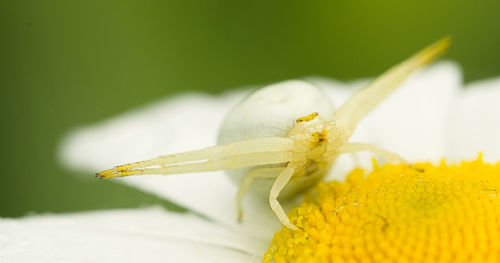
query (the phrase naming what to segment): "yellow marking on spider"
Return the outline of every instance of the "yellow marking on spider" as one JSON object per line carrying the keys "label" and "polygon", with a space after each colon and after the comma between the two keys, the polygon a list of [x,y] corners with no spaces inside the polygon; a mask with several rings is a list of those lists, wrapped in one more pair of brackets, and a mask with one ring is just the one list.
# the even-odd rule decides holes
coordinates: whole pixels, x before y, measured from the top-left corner
{"label": "yellow marking on spider", "polygon": [[319,114],[318,112],[315,112],[307,116],[299,118],[295,121],[297,122],[295,123],[306,122],[310,121],[316,118]]}
{"label": "yellow marking on spider", "polygon": [[325,129],[320,132],[313,133],[314,142],[317,143],[321,143],[327,140],[328,130]]}

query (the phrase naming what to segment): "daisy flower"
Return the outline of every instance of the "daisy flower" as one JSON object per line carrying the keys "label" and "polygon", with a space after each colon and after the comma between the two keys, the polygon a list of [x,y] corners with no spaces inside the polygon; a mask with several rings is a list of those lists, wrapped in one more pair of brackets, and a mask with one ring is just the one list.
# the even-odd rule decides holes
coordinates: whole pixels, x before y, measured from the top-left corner
{"label": "daisy flower", "polygon": [[[299,207],[300,197],[284,204],[293,222],[303,227],[304,231],[291,232],[281,226],[266,201],[258,197],[247,196],[243,204],[245,211],[243,223],[237,223],[235,197],[237,189],[223,171],[164,176],[158,175],[118,178],[114,181],[134,186],[186,207],[191,213],[177,213],[157,207],[51,215],[28,216],[20,219],[0,219],[0,262],[121,262],[125,261],[166,262],[239,262],[304,260],[299,255],[310,255],[305,259],[320,261],[315,257],[331,247],[334,240],[345,243],[345,247],[337,247],[342,260],[375,261],[389,257],[376,248],[378,239],[397,243],[391,256],[412,255],[412,246],[391,229],[384,214],[408,209],[397,200],[408,198],[414,201],[420,197],[408,195],[376,195],[376,190],[385,185],[418,187],[410,175],[415,172],[392,165],[377,167],[365,178],[361,170],[352,170],[358,166],[372,171],[372,155],[360,154],[355,156],[343,155],[338,158],[326,181],[338,181],[319,185]],[[444,156],[449,163],[476,159],[479,152],[483,152],[482,161],[494,163],[500,158],[500,145],[497,98],[500,98],[500,78],[476,82],[463,89],[460,69],[453,62],[442,62],[417,72],[366,117],[358,126],[351,140],[372,143],[399,154],[411,162],[432,162],[418,165],[428,172],[430,177],[456,170],[465,171],[463,166],[438,166]],[[225,113],[250,91],[243,89],[215,96],[198,93],[186,94],[165,99],[99,123],[73,131],[62,142],[60,152],[61,161],[70,168],[88,171],[89,175],[117,164],[146,159],[170,152],[180,152],[215,145],[216,133]],[[349,238],[350,227],[333,229],[335,234],[326,235],[336,217],[320,213],[342,208],[338,202],[329,203],[325,200],[343,200],[362,196],[385,197],[387,206],[375,211],[381,215],[365,219],[358,216],[366,210],[355,210],[354,204],[366,204],[360,201],[342,203],[346,209],[341,216],[354,218],[350,225],[387,231],[391,235],[378,234],[364,240]],[[324,78],[308,78],[322,87],[336,105],[341,105],[356,89],[365,85],[366,80],[344,83]],[[397,225],[411,237],[417,236],[426,241],[428,233],[407,226],[406,213]],[[481,160],[465,164],[478,166],[491,180],[489,187],[497,185],[493,175],[496,170],[481,166]],[[373,240],[366,250],[343,249],[348,246],[354,247],[367,240]],[[468,217],[457,217],[462,219],[459,226],[467,231]],[[483,214],[489,219],[497,211],[488,207]],[[374,250],[374,256],[362,258],[362,253]],[[337,259],[326,253],[322,259],[326,261]],[[488,197],[497,200],[492,190]],[[430,191],[424,187],[418,191]],[[435,243],[423,243],[430,246]]]}

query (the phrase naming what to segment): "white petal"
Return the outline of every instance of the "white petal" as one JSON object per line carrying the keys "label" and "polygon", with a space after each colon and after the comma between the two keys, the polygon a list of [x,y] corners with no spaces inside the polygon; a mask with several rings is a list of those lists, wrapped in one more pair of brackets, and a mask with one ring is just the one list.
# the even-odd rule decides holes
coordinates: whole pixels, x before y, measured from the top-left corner
{"label": "white petal", "polygon": [[[350,141],[371,143],[400,155],[410,161],[436,161],[444,157],[447,153],[447,144],[449,133],[449,120],[453,113],[453,107],[457,100],[461,85],[461,72],[456,64],[449,62],[442,62],[424,69],[412,76],[400,87],[362,120]],[[343,155],[337,161],[332,174],[333,178],[339,178],[353,168],[355,164],[360,164],[366,167],[371,167],[370,159],[374,156],[368,153],[357,154],[358,158],[357,163]]]}
{"label": "white petal", "polygon": [[369,79],[361,79],[347,82],[343,82],[333,79],[322,77],[315,76],[313,77],[308,77],[307,80],[311,81],[323,89],[329,96],[334,104],[335,108],[337,108],[341,105],[358,89],[364,87],[368,83]]}
{"label": "white petal", "polygon": [[262,245],[232,232],[188,214],[177,214],[168,213],[159,208],[150,208],[146,209],[122,210],[61,215],[52,215],[34,216],[18,219],[0,219],[0,262],[252,262],[261,257]]}
{"label": "white petal", "polygon": [[[158,155],[202,148],[215,144],[217,129],[225,113],[242,97],[242,93],[232,93],[224,96],[213,97],[202,95],[183,96],[157,103],[144,109],[130,113],[92,127],[82,129],[67,137],[62,147],[61,156],[64,162],[70,166],[95,171],[108,168],[117,164],[151,158]],[[408,159],[442,156],[443,149],[441,140],[445,135],[442,122],[446,115],[443,110],[451,103],[452,95],[459,85],[460,75],[454,64],[446,63],[424,71],[409,80],[401,89],[391,96],[361,124],[354,136],[353,140],[363,142],[371,142],[401,154]],[[276,221],[265,200],[249,197],[244,202],[245,213],[244,224],[240,226],[235,223],[236,212],[234,198],[237,189],[222,172],[165,176],[143,176],[120,179],[123,181],[171,200],[234,228],[267,241],[280,226]],[[314,81],[325,88],[332,97],[335,105],[340,105],[354,90],[352,86],[361,87],[366,81],[360,81],[349,84],[317,79]],[[334,174],[341,178],[354,165],[349,156],[343,156],[337,162]]]}
{"label": "white petal", "polygon": [[456,102],[461,86],[461,72],[455,63],[441,63],[422,70],[411,77],[366,118],[363,124],[359,126],[358,134],[353,137],[353,141],[368,138],[369,142],[376,143],[384,148],[400,154],[411,161],[430,160],[438,160],[446,154],[446,140],[448,135],[447,121],[452,115],[453,106]]}
{"label": "white petal", "polygon": [[500,76],[489,80],[479,81],[471,84],[466,87],[461,94],[452,122],[450,136],[449,154],[453,160],[470,159],[475,159],[480,151],[484,154],[484,159],[491,162],[498,162],[500,158]]}
{"label": "white petal", "polygon": [[[243,97],[242,93],[231,93],[223,96],[187,95],[154,104],[148,107],[72,133],[64,140],[60,154],[63,162],[72,167],[82,169],[93,172],[111,167],[115,165],[154,157],[163,154],[179,152],[202,148],[214,145],[219,124],[227,111]],[[222,171],[219,172],[164,176],[142,176],[116,179],[173,201],[210,218],[263,240],[269,240],[280,225],[276,222],[266,202],[256,198],[247,198],[244,203],[245,211],[245,223],[241,225],[236,223],[236,210],[235,199],[237,188]]]}
{"label": "white petal", "polygon": [[108,168],[117,164],[135,161],[169,153],[197,149],[214,145],[218,126],[229,106],[237,102],[241,95],[232,94],[218,97],[204,94],[190,94],[167,99],[127,113],[103,122],[77,130],[64,139],[59,156],[65,164],[73,168],[95,171]]}

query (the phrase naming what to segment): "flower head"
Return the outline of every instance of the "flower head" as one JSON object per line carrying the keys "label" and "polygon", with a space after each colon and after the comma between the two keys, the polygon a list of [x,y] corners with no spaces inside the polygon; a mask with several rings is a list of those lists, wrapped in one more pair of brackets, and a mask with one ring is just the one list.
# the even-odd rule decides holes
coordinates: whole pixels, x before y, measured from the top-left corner
{"label": "flower head", "polygon": [[[131,185],[182,205],[196,214],[180,214],[160,208],[147,208],[54,215],[31,216],[20,219],[0,219],[0,261],[47,262],[76,262],[103,261],[110,262],[137,261],[160,262],[170,261],[183,262],[247,262],[261,259],[273,235],[280,227],[266,201],[250,196],[243,202],[246,210],[242,225],[236,222],[237,211],[234,200],[237,188],[223,172],[182,175],[120,178],[114,181]],[[353,136],[353,140],[373,143],[399,154],[410,161],[437,161],[445,156],[452,164],[458,160],[471,159],[479,152],[484,152],[485,161],[494,162],[500,158],[500,126],[497,118],[500,113],[497,101],[500,96],[500,78],[481,82],[462,90],[460,69],[453,63],[443,62],[425,69],[416,74],[362,121]],[[62,162],[70,168],[87,171],[89,176],[114,164],[149,158],[171,152],[180,152],[214,145],[218,127],[225,113],[249,91],[238,91],[216,96],[204,94],[189,94],[167,99],[148,106],[70,133],[63,141],[60,152]],[[317,194],[333,185],[346,187],[351,185],[374,186],[369,179],[363,181],[359,170],[354,172],[344,184],[345,176],[356,166],[371,168],[370,161],[373,156],[361,154],[355,159],[351,156],[341,156],[336,162],[327,181],[335,178],[338,182],[319,186]],[[355,89],[365,85],[365,79],[346,84],[330,80],[314,78],[315,82],[325,90],[335,105],[341,105]],[[289,202],[285,208],[288,212],[296,204]],[[375,216],[376,223],[384,225],[382,218]],[[312,204],[316,197],[309,196],[306,201]],[[379,177],[386,168],[378,168]]]}
{"label": "flower head", "polygon": [[303,203],[289,214],[292,221],[303,229],[302,231],[291,231],[285,228],[276,234],[265,257],[264,262],[436,262],[497,262],[500,254],[500,197],[496,195],[500,188],[500,163],[493,165],[484,163],[480,157],[478,160],[454,165],[424,163],[416,164],[413,168],[402,165],[387,165],[376,167],[365,178],[365,172],[361,169],[354,169],[343,182],[334,181],[318,185],[315,191],[309,194]]}

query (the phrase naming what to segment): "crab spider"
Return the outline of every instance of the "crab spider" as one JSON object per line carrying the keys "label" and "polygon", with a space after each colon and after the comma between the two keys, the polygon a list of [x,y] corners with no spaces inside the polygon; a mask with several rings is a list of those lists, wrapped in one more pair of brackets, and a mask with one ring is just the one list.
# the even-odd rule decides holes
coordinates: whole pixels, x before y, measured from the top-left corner
{"label": "crab spider", "polygon": [[[393,67],[370,83],[367,87],[358,91],[339,108],[334,110],[321,92],[311,84],[303,81],[288,81],[265,87],[248,96],[228,114],[219,134],[220,145],[199,150],[161,156],[153,159],[126,164],[97,173],[99,178],[108,178],[135,175],[158,174],[175,174],[233,169],[240,174],[240,187],[237,194],[238,220],[242,218],[241,201],[252,184],[259,180],[263,180],[269,184],[262,188],[268,195],[269,204],[282,224],[293,230],[299,229],[290,222],[277,198],[295,194],[315,184],[325,176],[338,155],[358,151],[370,151],[385,158],[390,162],[406,162],[398,155],[369,144],[348,142],[360,120],[406,79],[412,73],[435,59],[445,51],[450,44],[449,38],[444,38],[422,50],[408,59]],[[288,115],[283,115],[281,111],[287,111]],[[261,109],[265,114],[258,114]],[[322,109],[313,112],[315,108]]]}

